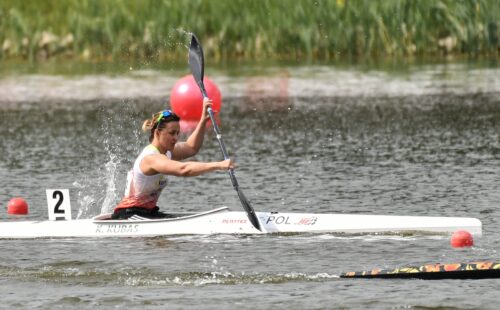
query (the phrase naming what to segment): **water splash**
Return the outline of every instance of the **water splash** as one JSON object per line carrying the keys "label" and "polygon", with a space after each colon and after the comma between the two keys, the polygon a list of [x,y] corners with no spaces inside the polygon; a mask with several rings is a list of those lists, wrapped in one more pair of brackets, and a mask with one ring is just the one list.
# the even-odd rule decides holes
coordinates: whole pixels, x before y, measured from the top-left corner
{"label": "water splash", "polygon": [[[132,162],[142,145],[144,139],[140,132],[139,120],[143,117],[138,117],[138,109],[133,102],[124,101],[119,105],[111,107],[101,107],[98,116],[100,119],[99,138],[96,142],[97,146],[96,151],[104,152],[105,156],[96,156],[106,158],[105,163],[95,163],[92,170],[81,171],[82,179],[73,184],[77,191],[77,199],[78,205],[77,218],[83,218],[96,215],[100,213],[108,213],[112,211],[121,198],[124,191],[124,187],[126,178],[126,172],[131,168]],[[133,136],[133,139],[122,139],[126,135]],[[127,140],[135,141],[132,145],[126,144]]]}
{"label": "water splash", "polygon": [[185,30],[181,28],[176,28],[171,30],[170,30],[167,36],[168,40],[167,41],[167,45],[171,48],[175,49],[176,47],[180,46],[186,49],[187,50],[189,50],[190,42],[193,33]]}
{"label": "water splash", "polygon": [[112,151],[109,155],[109,161],[105,165],[105,180],[106,190],[104,200],[101,209],[101,213],[108,213],[113,209],[116,204],[116,202],[119,198],[117,191],[116,185],[117,181],[117,167],[118,169],[117,157]]}
{"label": "water splash", "polygon": [[96,199],[92,196],[86,194],[85,187],[84,183],[88,183],[86,181],[82,182],[75,181],[72,185],[76,190],[78,206],[76,218],[78,219],[81,218],[86,215],[87,211],[91,210],[96,203]]}
{"label": "water splash", "polygon": [[102,213],[106,213],[111,212],[116,205],[123,194],[123,187],[121,183],[125,183],[126,171],[130,169],[129,164],[122,164],[122,161],[128,162],[133,159],[127,151],[128,146],[123,144],[122,134],[130,134],[134,135],[137,142],[133,149],[138,149],[140,140],[139,133],[139,125],[137,119],[133,114],[134,106],[129,102],[125,102],[117,111],[104,111],[104,116],[102,126],[102,131],[107,133],[106,137],[103,142],[107,155],[108,160],[104,166],[105,168],[102,175],[102,180],[105,189],[104,196],[100,211]]}

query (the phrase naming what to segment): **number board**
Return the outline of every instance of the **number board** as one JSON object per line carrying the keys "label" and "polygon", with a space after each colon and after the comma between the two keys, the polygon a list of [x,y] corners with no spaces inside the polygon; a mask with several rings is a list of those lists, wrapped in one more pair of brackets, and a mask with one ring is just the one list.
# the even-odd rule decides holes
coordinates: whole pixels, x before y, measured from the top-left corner
{"label": "number board", "polygon": [[69,191],[68,189],[46,189],[47,198],[48,212],[49,220],[71,220],[71,211]]}

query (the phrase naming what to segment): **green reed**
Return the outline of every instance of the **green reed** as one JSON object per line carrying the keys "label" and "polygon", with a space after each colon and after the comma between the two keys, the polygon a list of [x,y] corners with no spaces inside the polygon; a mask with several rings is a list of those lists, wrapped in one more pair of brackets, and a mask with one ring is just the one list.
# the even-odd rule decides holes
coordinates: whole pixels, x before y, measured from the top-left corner
{"label": "green reed", "polygon": [[134,58],[148,60],[157,60],[185,58],[187,41],[184,31],[195,32],[202,41],[207,55],[215,61],[231,58],[257,59],[331,59],[346,57],[403,57],[417,55],[441,55],[452,54],[477,56],[500,55],[500,6],[497,0],[216,0],[57,0],[1,0],[0,5],[0,58],[21,58],[35,61],[55,57],[80,58],[92,60]]}

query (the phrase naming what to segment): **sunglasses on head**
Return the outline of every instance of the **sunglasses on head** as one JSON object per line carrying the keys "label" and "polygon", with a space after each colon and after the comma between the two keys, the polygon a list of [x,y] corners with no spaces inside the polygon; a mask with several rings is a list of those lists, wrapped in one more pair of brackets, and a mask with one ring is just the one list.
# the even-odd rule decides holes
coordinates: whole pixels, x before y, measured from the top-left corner
{"label": "sunglasses on head", "polygon": [[166,110],[162,112],[161,112],[156,119],[156,120],[152,128],[152,130],[154,130],[164,121],[170,117],[174,115],[174,113],[170,110]]}
{"label": "sunglasses on head", "polygon": [[159,123],[165,119],[173,115],[173,112],[170,110],[166,110],[162,112],[158,117],[156,121],[156,123]]}

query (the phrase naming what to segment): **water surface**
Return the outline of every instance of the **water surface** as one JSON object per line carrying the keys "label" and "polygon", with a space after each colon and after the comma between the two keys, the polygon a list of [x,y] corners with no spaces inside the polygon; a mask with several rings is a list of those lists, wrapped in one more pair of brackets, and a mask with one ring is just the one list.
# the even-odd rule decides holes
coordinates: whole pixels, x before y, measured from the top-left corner
{"label": "water surface", "polygon": [[[483,223],[483,235],[471,249],[450,249],[448,236],[411,235],[407,236],[353,236],[321,234],[254,236],[184,236],[145,238],[0,240],[0,294],[4,307],[38,308],[166,308],[292,308],[468,308],[496,309],[498,285],[496,280],[433,281],[411,280],[349,280],[337,278],[344,271],[441,262],[464,262],[478,260],[498,260],[498,211],[500,175],[500,70],[495,67],[450,64],[415,67],[399,72],[325,66],[303,67],[272,67],[236,76],[217,68],[210,72],[223,93],[222,126],[226,146],[238,163],[237,178],[256,211],[348,213],[478,217]],[[148,138],[139,131],[142,120],[167,106],[169,90],[184,71],[135,70],[117,75],[102,74],[54,75],[31,73],[3,76],[0,80],[0,172],[2,183],[0,198],[4,206],[11,197],[24,196],[30,204],[30,213],[25,219],[41,220],[46,218],[45,188],[70,188],[74,217],[87,218],[112,209],[123,193],[126,172]],[[193,178],[174,178],[159,202],[164,210],[201,211],[224,206],[240,211],[239,201],[225,172]],[[221,157],[214,135],[208,130],[203,150],[195,160],[215,160]],[[20,220],[2,212],[1,221]]]}

